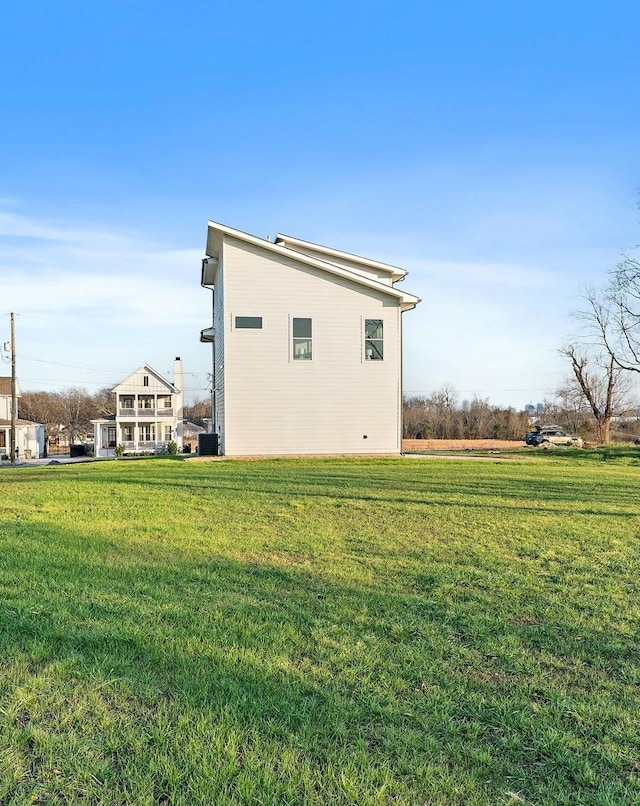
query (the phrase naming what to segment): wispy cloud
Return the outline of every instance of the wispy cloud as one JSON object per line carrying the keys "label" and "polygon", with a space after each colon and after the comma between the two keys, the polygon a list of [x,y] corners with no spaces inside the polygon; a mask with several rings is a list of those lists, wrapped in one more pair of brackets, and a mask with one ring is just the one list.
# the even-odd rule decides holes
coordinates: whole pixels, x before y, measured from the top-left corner
{"label": "wispy cloud", "polygon": [[[37,219],[4,211],[0,212],[0,272],[2,276],[2,312],[15,311],[18,317],[21,362],[19,372],[26,389],[46,385],[95,385],[101,370],[111,383],[111,372],[129,371],[147,361],[162,371],[175,354],[182,354],[186,368],[206,372],[210,355],[198,341],[199,330],[210,320],[210,297],[199,285],[200,249],[181,249],[153,241],[141,233]],[[68,365],[91,368],[92,376],[62,368]]]}
{"label": "wispy cloud", "polygon": [[93,309],[97,317],[108,317],[111,321],[126,316],[135,316],[137,322],[149,323],[160,319],[166,323],[185,322],[187,318],[185,311],[202,301],[202,293],[196,279],[198,262],[202,253],[197,250],[176,250],[150,241],[141,235],[120,232],[108,229],[80,228],[0,212],[0,264],[3,276],[4,308],[10,303],[24,312],[34,311],[58,315],[71,311]]}

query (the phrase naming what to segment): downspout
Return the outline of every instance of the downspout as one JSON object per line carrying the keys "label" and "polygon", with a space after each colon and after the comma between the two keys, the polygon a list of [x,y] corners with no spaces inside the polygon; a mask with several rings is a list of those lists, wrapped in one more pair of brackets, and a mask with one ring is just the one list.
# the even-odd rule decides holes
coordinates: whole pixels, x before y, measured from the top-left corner
{"label": "downspout", "polygon": [[[215,336],[212,342],[212,374],[211,397],[211,433],[217,434],[216,411],[216,370],[215,347]],[[201,286],[211,291],[212,295],[212,327],[214,327],[214,315],[215,293],[215,287],[205,285],[204,280],[204,268],[207,258],[202,259]]]}

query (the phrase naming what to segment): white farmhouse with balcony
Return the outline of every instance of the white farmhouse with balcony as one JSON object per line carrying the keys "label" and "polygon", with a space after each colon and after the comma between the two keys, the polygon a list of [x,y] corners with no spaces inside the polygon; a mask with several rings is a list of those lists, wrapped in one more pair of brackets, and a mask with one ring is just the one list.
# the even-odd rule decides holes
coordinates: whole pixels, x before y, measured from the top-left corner
{"label": "white farmhouse with balcony", "polygon": [[112,390],[116,396],[114,415],[93,421],[96,456],[114,456],[119,445],[125,453],[155,453],[167,449],[170,442],[175,442],[180,452],[182,448],[183,400],[182,369],[181,358],[177,357],[174,363],[174,379],[173,383],[145,363]]}

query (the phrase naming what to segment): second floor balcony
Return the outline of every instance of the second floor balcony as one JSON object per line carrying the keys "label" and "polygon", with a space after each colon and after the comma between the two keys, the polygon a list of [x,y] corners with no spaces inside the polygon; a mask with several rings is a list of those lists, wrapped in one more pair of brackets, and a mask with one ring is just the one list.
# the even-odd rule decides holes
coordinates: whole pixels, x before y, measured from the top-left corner
{"label": "second floor balcony", "polygon": [[153,407],[134,408],[126,407],[120,407],[118,410],[118,414],[119,418],[131,418],[166,417],[174,417],[174,409],[170,407],[161,407],[157,408]]}

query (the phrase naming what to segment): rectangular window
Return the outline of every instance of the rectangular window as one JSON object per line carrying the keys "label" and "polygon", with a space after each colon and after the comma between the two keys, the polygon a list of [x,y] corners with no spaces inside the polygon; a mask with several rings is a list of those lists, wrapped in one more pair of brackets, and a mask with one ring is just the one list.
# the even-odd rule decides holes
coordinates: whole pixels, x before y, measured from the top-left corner
{"label": "rectangular window", "polygon": [[170,426],[165,426],[165,435],[164,437],[165,441],[171,441],[172,439],[172,427]]}
{"label": "rectangular window", "polygon": [[6,431],[0,431],[0,448],[6,448],[7,444],[6,435]]}
{"label": "rectangular window", "polygon": [[248,316],[235,316],[235,329],[262,329],[262,317]]}
{"label": "rectangular window", "polygon": [[292,358],[295,360],[312,360],[312,322],[311,318],[292,318]]}
{"label": "rectangular window", "polygon": [[365,360],[383,360],[383,321],[376,319],[365,319],[365,353]]}
{"label": "rectangular window", "polygon": [[150,376],[146,375],[144,376],[143,377],[143,386],[148,387],[149,385],[149,377]]}
{"label": "rectangular window", "polygon": [[139,437],[140,441],[147,442],[155,440],[155,424],[144,424],[139,426]]}
{"label": "rectangular window", "polygon": [[126,425],[122,427],[122,435],[123,441],[133,441],[133,425]]}
{"label": "rectangular window", "polygon": [[121,407],[124,409],[133,409],[134,407],[134,398],[132,397],[124,397],[122,398]]}
{"label": "rectangular window", "polygon": [[149,395],[144,396],[140,396],[139,400],[139,404],[140,408],[145,409],[149,409],[153,408],[153,397]]}

